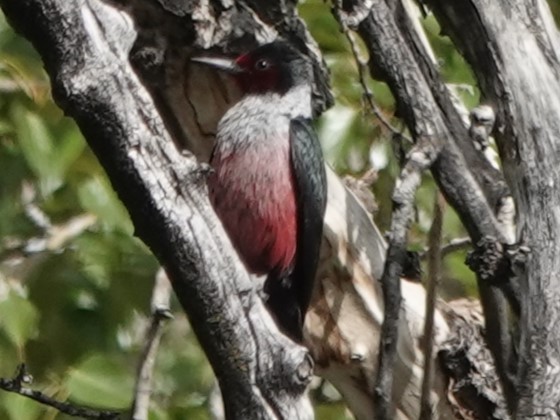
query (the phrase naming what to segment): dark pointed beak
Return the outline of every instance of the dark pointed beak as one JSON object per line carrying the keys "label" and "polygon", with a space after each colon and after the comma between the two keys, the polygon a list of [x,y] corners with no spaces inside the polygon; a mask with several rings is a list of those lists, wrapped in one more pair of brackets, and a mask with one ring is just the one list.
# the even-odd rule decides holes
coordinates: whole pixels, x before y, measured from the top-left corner
{"label": "dark pointed beak", "polygon": [[242,72],[242,70],[233,59],[223,58],[219,57],[197,56],[199,57],[191,57],[191,61],[197,63],[208,65],[214,68],[233,74],[237,74]]}

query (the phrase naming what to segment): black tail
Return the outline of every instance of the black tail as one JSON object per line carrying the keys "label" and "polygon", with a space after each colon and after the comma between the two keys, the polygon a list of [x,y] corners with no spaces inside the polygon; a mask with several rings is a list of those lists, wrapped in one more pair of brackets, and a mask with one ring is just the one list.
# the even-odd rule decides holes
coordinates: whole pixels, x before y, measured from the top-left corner
{"label": "black tail", "polygon": [[271,273],[265,283],[264,290],[268,297],[267,306],[274,316],[281,330],[297,342],[301,342],[303,338],[303,324],[307,310],[311,300],[322,240],[323,222],[326,207],[327,195],[327,184],[325,166],[323,161],[321,147],[310,120],[303,118],[296,118],[291,121],[290,128],[291,169],[295,185],[298,227],[296,252],[294,264],[289,275],[278,276]]}
{"label": "black tail", "polygon": [[294,279],[289,276],[282,278],[270,275],[267,279],[264,285],[264,291],[267,295],[266,306],[272,314],[280,330],[296,342],[302,342],[303,338],[303,316],[297,292],[294,287]]}

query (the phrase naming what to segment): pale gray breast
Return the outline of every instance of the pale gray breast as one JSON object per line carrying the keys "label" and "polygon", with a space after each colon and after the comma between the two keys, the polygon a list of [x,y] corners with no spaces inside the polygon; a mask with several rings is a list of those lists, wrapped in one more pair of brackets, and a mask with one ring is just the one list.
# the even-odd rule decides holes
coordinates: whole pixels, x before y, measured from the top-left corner
{"label": "pale gray breast", "polygon": [[228,149],[238,150],[249,147],[270,145],[270,142],[289,142],[289,131],[290,119],[298,117],[311,117],[310,88],[302,85],[294,88],[282,96],[274,93],[246,96],[225,114],[218,126],[217,145],[223,153],[234,152]]}

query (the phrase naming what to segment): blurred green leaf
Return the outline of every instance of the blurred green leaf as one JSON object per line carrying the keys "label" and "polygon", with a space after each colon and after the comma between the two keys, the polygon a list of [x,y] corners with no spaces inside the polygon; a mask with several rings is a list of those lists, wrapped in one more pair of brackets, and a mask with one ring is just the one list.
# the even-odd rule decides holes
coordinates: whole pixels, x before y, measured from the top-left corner
{"label": "blurred green leaf", "polygon": [[133,229],[128,216],[128,213],[117,197],[114,191],[108,181],[104,176],[98,176],[93,176],[81,183],[78,188],[78,195],[81,206],[86,210],[98,216],[102,220],[104,224],[111,228],[119,228],[132,234]]}
{"label": "blurred green leaf", "polygon": [[26,341],[31,338],[36,334],[38,325],[39,315],[36,309],[30,301],[12,292],[5,301],[0,302],[0,331],[3,331],[14,345],[18,348],[22,348]]}
{"label": "blurred green leaf", "polygon": [[548,0],[548,2],[552,12],[557,25],[560,26],[560,1],[558,0]]}
{"label": "blurred green leaf", "polygon": [[167,410],[165,410],[159,407],[154,407],[154,403],[150,408],[148,420],[167,420],[171,419]]}
{"label": "blurred green leaf", "polygon": [[4,120],[0,120],[0,139],[3,135],[4,136],[13,132],[13,127],[9,122]]}
{"label": "blurred green leaf", "polygon": [[77,366],[70,370],[69,377],[66,385],[70,393],[71,399],[79,403],[108,408],[125,409],[130,405],[132,397],[133,384],[131,372],[126,369],[123,364],[99,354],[95,354],[90,357]]}
{"label": "blurred green leaf", "polygon": [[40,413],[45,409],[36,402],[22,396],[14,394],[0,393],[0,418],[6,420],[36,420],[40,418]]}
{"label": "blurred green leaf", "polygon": [[42,193],[47,194],[59,187],[62,181],[60,177],[60,169],[52,164],[51,158],[54,156],[54,146],[52,137],[44,121],[36,114],[31,111],[20,103],[16,102],[11,106],[11,116],[18,135],[19,144],[28,164],[35,175],[40,180]]}
{"label": "blurred green leaf", "polygon": [[444,259],[443,266],[443,272],[446,279],[445,288],[441,291],[445,298],[452,299],[468,296],[478,298],[478,291],[475,274],[469,269],[465,263],[466,255],[467,251],[459,251],[448,256]]}
{"label": "blurred green leaf", "polygon": [[56,152],[53,157],[54,159],[52,163],[54,165],[58,168],[58,172],[62,175],[66,173],[69,168],[73,165],[83,152],[86,145],[81,135],[74,125],[64,129],[58,138],[58,143],[56,146]]}
{"label": "blurred green leaf", "polygon": [[306,21],[314,38],[322,47],[324,53],[339,52],[345,50],[345,44],[337,23],[330,12],[330,7],[323,0],[309,0],[299,3],[298,10],[303,19]]}
{"label": "blurred green leaf", "polygon": [[324,420],[350,420],[354,417],[348,413],[344,404],[342,403],[329,403],[327,404],[320,404],[315,407],[315,415],[317,419]]}

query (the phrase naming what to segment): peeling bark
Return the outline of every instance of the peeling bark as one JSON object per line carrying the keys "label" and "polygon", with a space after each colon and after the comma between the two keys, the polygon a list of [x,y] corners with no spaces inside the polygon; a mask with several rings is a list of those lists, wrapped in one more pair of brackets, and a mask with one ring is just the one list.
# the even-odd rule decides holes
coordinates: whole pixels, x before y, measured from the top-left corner
{"label": "peeling bark", "polygon": [[460,419],[493,419],[500,420],[511,419],[499,385],[498,374],[492,361],[492,357],[488,349],[485,345],[484,334],[484,316],[479,302],[465,299],[460,299],[444,304],[440,304],[440,308],[449,324],[450,330],[449,338],[438,348],[438,361],[447,378],[447,389],[448,397],[454,407],[454,417]]}

